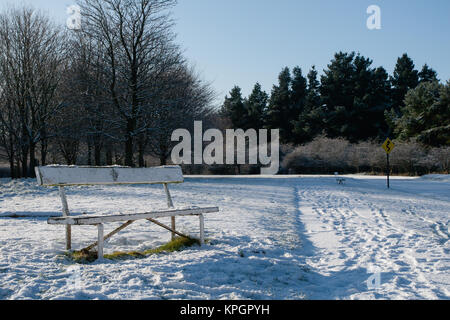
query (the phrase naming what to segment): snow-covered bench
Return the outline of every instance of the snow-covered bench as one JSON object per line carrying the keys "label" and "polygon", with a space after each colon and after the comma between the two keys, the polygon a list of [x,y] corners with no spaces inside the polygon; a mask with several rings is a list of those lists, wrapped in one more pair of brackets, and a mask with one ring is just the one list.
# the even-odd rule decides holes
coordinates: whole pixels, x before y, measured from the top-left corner
{"label": "snow-covered bench", "polygon": [[[219,207],[189,208],[174,208],[168,185],[172,183],[180,183],[184,181],[181,168],[177,166],[169,166],[146,168],[135,168],[114,166],[110,167],[87,167],[54,165],[48,166],[36,167],[36,175],[39,186],[58,186],[62,205],[63,217],[53,217],[48,219],[48,224],[58,224],[66,226],[66,249],[71,251],[71,225],[96,225],[98,229],[98,241],[84,249],[89,250],[97,246],[98,258],[102,260],[104,241],[125,228],[137,220],[146,219],[172,232],[172,239],[177,235],[187,238],[191,238],[175,230],[175,216],[198,216],[200,223],[200,244],[204,244],[204,218],[203,214],[208,213],[219,212]],[[87,214],[70,216],[67,200],[64,187],[68,186],[91,185],[116,185],[119,184],[163,184],[169,210],[152,211],[143,213],[100,215]],[[109,222],[117,222],[124,221],[126,222],[105,236],[103,224]],[[163,224],[155,219],[163,217],[171,217],[171,227]]]}

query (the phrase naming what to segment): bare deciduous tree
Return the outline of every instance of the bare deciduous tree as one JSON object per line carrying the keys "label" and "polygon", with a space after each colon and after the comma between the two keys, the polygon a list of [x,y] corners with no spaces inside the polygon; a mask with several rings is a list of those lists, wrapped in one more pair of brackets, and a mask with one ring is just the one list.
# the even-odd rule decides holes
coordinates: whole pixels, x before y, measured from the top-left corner
{"label": "bare deciduous tree", "polygon": [[183,61],[179,48],[173,42],[174,36],[171,30],[172,24],[167,9],[174,5],[176,1],[169,0],[79,0],[82,14],[82,33],[96,41],[106,66],[101,70],[108,85],[109,97],[114,109],[110,114],[104,115],[120,130],[121,134],[113,137],[123,142],[125,147],[125,165],[134,166],[133,156],[137,137],[150,128],[146,116],[151,107],[152,98],[158,94],[156,84],[159,78],[165,71]]}
{"label": "bare deciduous tree", "polygon": [[[139,167],[145,165],[144,156],[150,152],[164,165],[171,150],[171,132],[178,127],[191,128],[194,120],[200,120],[208,114],[213,95],[209,85],[203,83],[184,59],[175,41],[169,10],[176,0],[79,0],[82,14],[82,30],[67,30],[54,26],[46,16],[30,8],[12,9],[0,15],[0,145],[9,161],[12,175],[23,176],[34,173],[33,167],[37,164],[36,155],[40,153],[42,165],[49,159],[74,164],[81,161],[97,165],[118,163],[134,167],[136,153]],[[81,153],[87,149],[87,157]]]}
{"label": "bare deciduous tree", "polygon": [[[0,57],[1,91],[7,102],[2,104],[6,111],[1,113],[0,121],[8,133],[6,144],[10,144],[12,137],[18,147],[13,156],[19,156],[22,168],[21,176],[34,175],[34,167],[36,163],[36,146],[41,142],[41,160],[45,163],[48,136],[47,131],[47,124],[59,105],[56,95],[61,73],[63,52],[61,32],[51,21],[48,17],[28,7],[18,9],[11,9],[0,15]],[[13,123],[21,124],[13,126]],[[28,156],[30,161],[28,168]],[[14,161],[10,159],[10,165]]]}

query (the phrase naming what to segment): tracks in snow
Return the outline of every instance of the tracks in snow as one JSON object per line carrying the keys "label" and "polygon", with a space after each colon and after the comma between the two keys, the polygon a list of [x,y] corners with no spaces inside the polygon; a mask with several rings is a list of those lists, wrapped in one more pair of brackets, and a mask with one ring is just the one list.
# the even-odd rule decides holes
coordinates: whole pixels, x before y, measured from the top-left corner
{"label": "tracks in snow", "polygon": [[[309,264],[320,272],[326,273],[359,268],[371,269],[376,268],[382,272],[382,285],[379,291],[383,296],[399,298],[426,298],[435,299],[449,296],[449,283],[438,284],[429,274],[438,275],[448,273],[449,268],[448,245],[448,232],[444,222],[437,222],[417,214],[411,204],[399,201],[393,206],[379,201],[350,188],[342,190],[326,188],[308,188],[298,191],[299,210],[301,215],[306,215],[304,222],[316,246],[317,254],[309,260]],[[393,219],[393,214],[408,214],[419,228],[408,228],[408,222],[400,223]],[[419,231],[426,222],[438,237],[432,237]],[[371,275],[366,275],[354,280],[361,282]],[[411,291],[416,293],[416,297],[410,295]],[[404,207],[399,213],[397,207]],[[395,216],[402,222],[401,216]]]}

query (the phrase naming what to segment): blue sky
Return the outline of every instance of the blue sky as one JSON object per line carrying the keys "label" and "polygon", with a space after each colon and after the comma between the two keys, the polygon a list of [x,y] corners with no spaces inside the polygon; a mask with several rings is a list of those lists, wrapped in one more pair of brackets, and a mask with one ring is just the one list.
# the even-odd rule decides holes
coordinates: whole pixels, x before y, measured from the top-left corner
{"label": "blue sky", "polygon": [[[307,73],[311,66],[315,64],[320,74],[337,51],[355,51],[374,60],[374,66],[384,66],[388,72],[392,73],[397,57],[407,52],[414,61],[418,69],[426,62],[436,70],[441,80],[450,80],[450,1],[446,0],[369,0],[310,0],[178,0],[178,4],[173,10],[179,42],[190,62],[194,64],[204,79],[211,82],[218,95],[218,101],[221,102],[223,98],[235,84],[242,88],[245,95],[249,94],[255,82],[259,82],[268,93],[276,81],[281,68],[299,66]],[[62,23],[67,17],[65,9],[75,2],[70,0],[22,0],[48,12]],[[381,9],[381,30],[370,30],[365,26],[368,15],[365,11],[369,5],[378,5]],[[1,0],[2,6],[9,1]]]}

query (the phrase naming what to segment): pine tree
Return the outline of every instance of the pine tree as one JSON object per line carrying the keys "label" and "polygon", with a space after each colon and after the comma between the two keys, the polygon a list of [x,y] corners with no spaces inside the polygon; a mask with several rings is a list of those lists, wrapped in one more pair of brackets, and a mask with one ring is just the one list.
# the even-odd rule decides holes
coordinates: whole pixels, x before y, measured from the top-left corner
{"label": "pine tree", "polygon": [[313,65],[310,71],[307,76],[308,80],[308,85],[306,99],[305,104],[305,108],[307,111],[311,111],[311,110],[320,106],[321,99],[320,96],[320,83],[318,79],[318,73]]}
{"label": "pine tree", "polygon": [[402,109],[402,116],[396,123],[396,127],[395,131],[400,139],[416,138],[420,142],[433,146],[450,145],[450,81],[445,85],[439,84],[438,80],[431,82],[424,82],[418,85],[415,89],[411,89],[407,94],[405,98],[405,105]]}
{"label": "pine tree", "polygon": [[291,100],[289,120],[290,128],[291,133],[289,137],[289,141],[297,144],[303,142],[303,137],[298,135],[296,128],[297,122],[301,115],[305,113],[305,107],[307,91],[307,82],[306,78],[302,74],[302,69],[296,66],[293,70],[293,76],[291,92]]}
{"label": "pine tree", "polygon": [[292,129],[289,118],[290,114],[291,98],[291,77],[289,68],[285,67],[281,72],[278,78],[278,85],[273,87],[269,102],[266,123],[267,128],[272,129],[280,129],[280,140],[284,142],[289,142]]}
{"label": "pine tree", "polygon": [[324,120],[327,135],[331,137],[343,137],[352,141],[356,141],[379,137],[385,135],[386,127],[384,112],[390,105],[390,91],[387,72],[382,68],[372,68],[372,60],[358,54],[341,52],[336,54],[322,77],[320,92],[325,105]]}
{"label": "pine tree", "polygon": [[302,74],[302,69],[296,66],[293,70],[293,76],[291,88],[291,112],[290,119],[297,119],[304,110],[305,103],[307,91],[307,82],[306,78]]}
{"label": "pine tree", "polygon": [[349,127],[354,125],[351,120],[353,109],[355,82],[354,84],[355,68],[353,61],[355,56],[355,52],[349,53],[340,52],[335,54],[334,58],[328,66],[321,78],[321,84],[320,91],[324,107],[325,115],[325,128],[328,136],[333,137],[348,137],[349,133]]}
{"label": "pine tree", "polygon": [[253,128],[257,130],[264,127],[264,119],[267,106],[268,97],[267,93],[263,91],[260,84],[256,83],[251,93],[245,103],[247,112],[247,120],[246,129]]}
{"label": "pine tree", "polygon": [[386,120],[385,114],[390,110],[392,105],[391,96],[391,88],[387,71],[383,67],[379,67],[374,70],[372,82],[371,86],[369,87],[370,97],[369,103],[371,107],[370,111],[366,116],[370,121],[372,132],[368,137],[376,137],[383,138],[387,136],[389,131],[389,126]]}
{"label": "pine tree", "polygon": [[411,58],[410,59],[406,53],[402,55],[402,57],[398,58],[394,72],[391,78],[392,90],[392,101],[394,110],[397,115],[401,116],[401,109],[404,105],[403,101],[408,90],[413,89],[418,85],[419,81],[419,76],[414,64]]}
{"label": "pine tree", "polygon": [[304,143],[312,140],[317,135],[321,133],[324,125],[323,118],[324,111],[322,107],[319,89],[320,87],[320,83],[317,78],[318,74],[314,65],[307,75],[307,87],[303,111],[301,113],[296,120],[293,121],[294,131],[296,139],[295,143]]}
{"label": "pine tree", "polygon": [[387,132],[387,125],[385,119],[384,113],[390,106],[390,85],[388,79],[388,75],[385,69],[381,67],[375,69],[371,67],[373,60],[357,55],[354,60],[355,68],[354,84],[355,82],[354,103],[351,115],[351,128],[349,128],[348,137],[352,141],[365,140],[372,138],[381,138],[385,136]]}
{"label": "pine tree", "polygon": [[426,64],[422,67],[422,70],[418,73],[419,79],[419,83],[428,82],[438,81],[437,76],[437,72],[431,68]]}
{"label": "pine tree", "polygon": [[353,78],[355,71],[353,61],[355,53],[346,53],[340,52],[335,54],[334,58],[328,66],[321,78],[321,86],[320,90],[323,101],[330,110],[337,106],[351,106],[353,101],[354,82]]}
{"label": "pine tree", "polygon": [[234,128],[241,128],[245,126],[247,121],[247,111],[246,113],[244,102],[242,97],[241,88],[236,85],[229,93],[230,97],[226,96],[221,110],[221,114],[225,116],[230,118]]}

